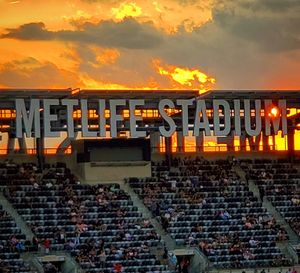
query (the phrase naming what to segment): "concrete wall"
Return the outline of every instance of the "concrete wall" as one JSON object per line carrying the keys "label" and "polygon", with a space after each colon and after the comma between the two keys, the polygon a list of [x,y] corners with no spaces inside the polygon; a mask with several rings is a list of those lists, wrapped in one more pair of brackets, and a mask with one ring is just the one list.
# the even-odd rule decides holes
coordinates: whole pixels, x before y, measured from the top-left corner
{"label": "concrete wall", "polygon": [[147,177],[151,176],[151,162],[140,161],[141,162],[101,162],[79,163],[77,166],[77,174],[83,179],[87,182],[91,183],[96,182],[107,182],[120,181],[127,177]]}

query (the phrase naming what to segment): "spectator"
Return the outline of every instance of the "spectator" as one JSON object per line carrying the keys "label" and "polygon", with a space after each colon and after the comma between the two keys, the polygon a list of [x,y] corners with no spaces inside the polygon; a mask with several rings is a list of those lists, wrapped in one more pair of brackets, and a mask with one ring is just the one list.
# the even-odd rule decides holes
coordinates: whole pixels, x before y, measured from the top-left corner
{"label": "spectator", "polygon": [[114,266],[114,271],[115,273],[119,273],[122,272],[122,265],[119,263],[115,263]]}
{"label": "spectator", "polygon": [[36,237],[33,237],[32,239],[32,243],[33,249],[34,251],[38,251],[40,246],[39,241]]}
{"label": "spectator", "polygon": [[49,254],[51,246],[51,242],[47,237],[44,241],[44,246],[46,255],[47,254]]}
{"label": "spectator", "polygon": [[23,241],[19,240],[16,244],[16,250],[19,252],[23,252],[25,250],[25,246]]}
{"label": "spectator", "polygon": [[259,187],[259,195],[262,202],[263,200],[265,195],[265,191],[263,186]]}
{"label": "spectator", "polygon": [[102,250],[99,256],[100,260],[100,263],[101,267],[105,267],[105,263],[107,258],[107,256],[104,250]]}

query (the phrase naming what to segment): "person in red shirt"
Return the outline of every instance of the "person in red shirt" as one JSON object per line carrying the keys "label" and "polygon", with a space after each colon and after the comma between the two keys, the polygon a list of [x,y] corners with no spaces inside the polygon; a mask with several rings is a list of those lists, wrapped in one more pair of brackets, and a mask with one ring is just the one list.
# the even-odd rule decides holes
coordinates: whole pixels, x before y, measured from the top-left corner
{"label": "person in red shirt", "polygon": [[45,239],[44,242],[45,253],[48,254],[50,250],[51,245],[51,241],[49,239]]}
{"label": "person in red shirt", "polygon": [[114,266],[114,272],[118,273],[122,272],[122,265],[120,263],[116,263]]}

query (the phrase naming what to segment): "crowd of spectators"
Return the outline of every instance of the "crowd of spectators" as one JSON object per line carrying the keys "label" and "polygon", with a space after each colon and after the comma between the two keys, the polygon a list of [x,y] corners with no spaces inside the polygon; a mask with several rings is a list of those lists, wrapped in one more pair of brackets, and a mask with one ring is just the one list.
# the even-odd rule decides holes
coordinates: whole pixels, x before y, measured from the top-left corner
{"label": "crowd of spectators", "polygon": [[149,220],[143,218],[140,212],[134,207],[130,198],[117,184],[95,185],[82,185],[74,175],[64,166],[56,166],[45,171],[40,178],[34,177],[24,185],[16,185],[8,188],[6,195],[37,237],[37,245],[42,246],[46,253],[56,250],[68,250],[82,267],[88,272],[99,272],[100,268],[104,272],[112,272],[113,268],[121,267],[125,270],[132,268],[141,272],[147,272],[153,269],[163,272],[169,272],[167,266],[161,265],[156,256],[150,253],[150,247],[157,245],[160,239]]}
{"label": "crowd of spectators", "polygon": [[30,266],[24,262],[20,255],[23,251],[33,250],[32,247],[31,242],[22,234],[20,230],[16,225],[12,218],[8,215],[6,211],[0,208],[0,272],[7,273],[18,273],[16,272],[25,273],[32,272]]}
{"label": "crowd of spectators", "polygon": [[263,208],[261,203],[250,190],[246,182],[240,180],[233,170],[234,161],[220,160],[216,162],[210,162],[201,158],[192,159],[188,158],[173,158],[169,167],[167,162],[153,163],[153,174],[152,178],[142,179],[132,178],[128,180],[130,184],[141,197],[152,212],[161,222],[162,226],[179,244],[196,245],[205,253],[215,267],[242,267],[284,265],[290,263],[276,246],[276,241],[287,240],[287,234],[270,214]]}
{"label": "crowd of spectators", "polygon": [[[272,201],[289,222],[292,228],[299,234],[299,216],[296,211],[300,203],[297,180],[297,173],[289,168],[286,173],[272,168],[255,168],[248,172],[248,179],[258,179],[261,200],[257,199],[249,189],[248,183],[239,179],[232,167],[237,163],[233,160],[221,160],[213,162],[200,158],[174,158],[169,162],[153,163],[153,177],[142,179],[134,178],[127,180],[155,216],[160,220],[164,230],[169,233],[178,244],[197,246],[206,255],[213,266],[220,268],[239,268],[259,266],[279,266],[290,265],[288,261],[276,246],[276,241],[284,241],[288,239],[286,232],[262,206],[261,202],[265,197]],[[5,192],[6,196],[31,228],[36,236],[31,242],[13,233],[1,243],[0,249],[6,249],[17,254],[28,249],[35,250],[43,248],[46,254],[54,250],[68,250],[86,272],[143,272],[170,272],[167,266],[162,265],[151,252],[151,247],[156,246],[160,240],[149,220],[143,218],[128,196],[117,184],[95,185],[82,185],[76,177],[62,164],[47,168],[42,172],[33,164],[18,165],[8,161],[0,165],[0,184],[8,186]],[[1,212],[0,219],[7,217],[6,212]],[[280,202],[284,202],[286,209],[282,210]],[[287,185],[282,183],[284,179],[289,179]],[[277,180],[279,173],[281,181]],[[0,261],[4,269],[3,260]]]}
{"label": "crowd of spectators", "polygon": [[0,164],[0,185],[3,186],[9,186],[13,187],[17,185],[32,184],[34,184],[35,181],[39,181],[42,176],[42,171],[38,168],[36,164],[32,163],[27,163],[17,164],[15,163],[11,160],[6,160],[5,162],[1,163]]}
{"label": "crowd of spectators", "polygon": [[245,168],[249,180],[253,180],[259,188],[260,196],[263,201],[264,196],[269,200],[282,215],[294,230],[300,237],[300,189],[299,185],[300,181],[300,173],[290,162],[279,162],[267,160],[256,160],[247,165]]}

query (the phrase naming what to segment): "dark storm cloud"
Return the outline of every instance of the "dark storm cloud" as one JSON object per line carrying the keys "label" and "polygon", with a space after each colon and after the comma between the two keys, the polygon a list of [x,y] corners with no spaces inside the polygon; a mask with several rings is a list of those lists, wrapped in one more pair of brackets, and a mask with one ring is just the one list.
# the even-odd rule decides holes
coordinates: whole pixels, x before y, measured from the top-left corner
{"label": "dark storm cloud", "polygon": [[14,29],[7,29],[7,33],[1,35],[1,38],[10,38],[22,40],[57,40],[95,44],[101,46],[132,49],[148,49],[157,47],[163,42],[163,34],[159,31],[150,23],[145,23],[141,24],[131,18],[129,18],[117,23],[112,21],[102,21],[97,24],[87,23],[80,26],[80,29],[74,31],[70,30],[50,31],[46,29],[44,24],[40,22],[38,23],[32,23],[26,24]]}
{"label": "dark storm cloud", "polygon": [[[216,0],[215,5],[212,11],[212,32],[216,29],[221,30],[221,38],[228,33],[239,39],[253,43],[257,45],[266,52],[276,52],[293,50],[300,48],[300,37],[299,33],[300,25],[300,0],[246,0],[240,1],[236,0],[232,1],[228,0]],[[7,33],[1,35],[2,38],[10,38],[24,40],[57,40],[93,44],[100,46],[109,47],[133,49],[153,49],[160,48],[174,41],[186,44],[185,39],[190,40],[194,40],[194,34],[202,35],[201,30],[204,26],[200,27],[200,31],[196,30],[192,33],[185,33],[184,29],[180,31],[172,37],[154,27],[152,23],[140,23],[132,18],[128,18],[121,22],[107,21],[101,21],[97,24],[87,23],[79,26],[77,30],[69,30],[51,31],[47,29],[43,23],[29,23],[13,29],[7,29]],[[195,0],[176,0],[184,5],[195,2]],[[209,33],[207,37],[215,35]]]}
{"label": "dark storm cloud", "polygon": [[234,2],[234,5],[223,6],[220,8],[218,7],[213,10],[213,19],[214,23],[224,30],[229,32],[238,38],[254,43],[261,47],[264,51],[275,52],[292,50],[300,48],[300,37],[299,33],[300,25],[300,1],[289,0],[285,1],[271,0],[258,0],[254,1],[246,1]]}
{"label": "dark storm cloud", "polygon": [[21,60],[17,60],[0,64],[0,83],[5,86],[8,86],[14,88],[18,88],[26,86],[32,88],[51,88],[59,86],[63,86],[67,87],[78,86],[80,83],[80,81],[77,74],[60,68],[54,64],[49,62],[40,62],[33,58],[29,57]]}
{"label": "dark storm cloud", "polygon": [[22,25],[20,27],[13,29],[11,28],[7,29],[7,33],[0,36],[3,38],[10,38],[22,40],[50,40],[54,38],[54,33],[51,32],[46,30],[45,27],[44,23],[40,22],[38,23],[30,23]]}
{"label": "dark storm cloud", "polygon": [[256,1],[252,2],[244,1],[239,4],[242,6],[251,9],[255,11],[261,10],[265,10],[275,12],[285,12],[285,11],[293,9],[293,10],[298,9],[299,11],[300,7],[300,1],[298,0],[259,0],[261,1]]}

